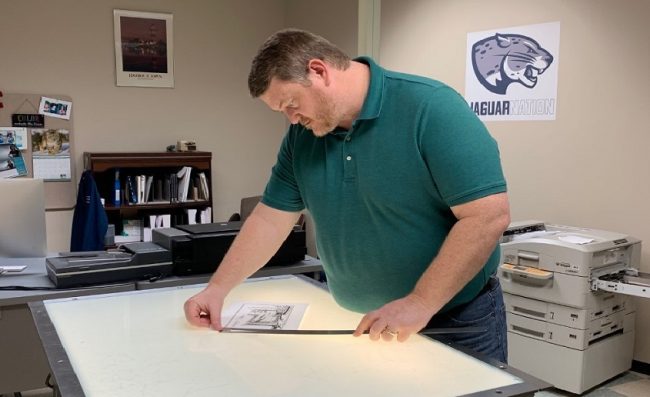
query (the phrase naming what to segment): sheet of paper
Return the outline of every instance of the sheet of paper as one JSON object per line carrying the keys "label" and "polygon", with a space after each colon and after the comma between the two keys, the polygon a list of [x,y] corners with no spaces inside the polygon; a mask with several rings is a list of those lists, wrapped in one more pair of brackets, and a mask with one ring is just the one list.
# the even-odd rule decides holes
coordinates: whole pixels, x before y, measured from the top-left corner
{"label": "sheet of paper", "polygon": [[524,240],[534,238],[542,238],[551,237],[559,233],[556,231],[534,231],[536,232],[531,232],[515,235],[512,237],[512,241]]}
{"label": "sheet of paper", "polygon": [[20,272],[24,270],[27,266],[0,266],[0,271],[11,272]]}
{"label": "sheet of paper", "polygon": [[35,179],[42,179],[50,181],[57,180],[70,180],[71,176],[70,165],[70,156],[54,156],[52,157],[33,157],[33,171]]}
{"label": "sheet of paper", "polygon": [[222,314],[222,322],[226,327],[233,328],[264,329],[298,329],[308,305],[304,303],[287,303],[265,302],[237,302],[229,306]]}
{"label": "sheet of paper", "polygon": [[589,238],[588,238],[576,235],[563,235],[558,237],[559,240],[562,241],[574,244],[576,244],[580,245],[590,243],[596,240]]}

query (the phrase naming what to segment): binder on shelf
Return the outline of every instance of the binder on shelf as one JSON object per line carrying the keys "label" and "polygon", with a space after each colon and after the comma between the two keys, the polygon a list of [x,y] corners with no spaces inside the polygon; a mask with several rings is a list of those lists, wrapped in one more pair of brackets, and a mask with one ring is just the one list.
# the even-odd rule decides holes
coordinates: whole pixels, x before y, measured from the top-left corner
{"label": "binder on shelf", "polygon": [[145,242],[151,242],[152,240],[152,228],[150,227],[144,227],[143,230],[143,236],[142,241]]}
{"label": "binder on shelf", "polygon": [[207,179],[204,172],[200,172],[199,174],[201,190],[202,191],[201,198],[203,200],[210,200],[210,192],[208,184]]}
{"label": "binder on shelf", "polygon": [[161,223],[163,228],[167,228],[171,227],[171,215],[169,214],[160,215],[160,216],[162,220]]}
{"label": "binder on shelf", "polygon": [[178,201],[183,202],[187,201],[190,180],[191,174],[191,167],[187,166],[183,166],[181,170],[177,172],[176,176],[178,181]]}
{"label": "binder on shelf", "polygon": [[196,224],[197,222],[197,209],[190,208],[186,208],[185,211],[187,215],[187,224],[189,225]]}
{"label": "binder on shelf", "polygon": [[163,192],[162,199],[166,201],[171,202],[171,177],[170,175],[166,175],[165,174],[163,184],[162,182],[163,188]]}
{"label": "binder on shelf", "polygon": [[138,175],[134,178],[136,178],[137,184],[137,203],[140,204],[145,203],[145,183],[146,177],[143,175]]}
{"label": "binder on shelf", "polygon": [[152,196],[152,191],[153,177],[154,176],[150,175],[145,177],[146,179],[144,193],[144,202],[149,202],[154,201],[154,200]]}
{"label": "binder on shelf", "polygon": [[160,201],[164,200],[163,191],[163,179],[160,177],[156,177],[155,180],[155,189],[154,200],[159,201]]}
{"label": "binder on shelf", "polygon": [[127,191],[128,202],[132,204],[136,204],[138,202],[137,189],[135,178],[135,177],[130,175],[126,177],[127,183],[126,189]]}
{"label": "binder on shelf", "polygon": [[151,241],[152,235],[152,230],[157,228],[170,227],[164,225],[170,225],[171,221],[170,220],[170,215],[166,214],[161,214],[159,215],[150,215],[147,217],[145,219],[143,231],[143,241]]}
{"label": "binder on shelf", "polygon": [[200,211],[200,220],[199,220],[201,224],[205,224],[212,223],[212,212],[211,207],[206,207],[206,208]]}
{"label": "binder on shelf", "polygon": [[170,175],[170,201],[173,203],[178,202],[178,177],[176,173],[174,173]]}

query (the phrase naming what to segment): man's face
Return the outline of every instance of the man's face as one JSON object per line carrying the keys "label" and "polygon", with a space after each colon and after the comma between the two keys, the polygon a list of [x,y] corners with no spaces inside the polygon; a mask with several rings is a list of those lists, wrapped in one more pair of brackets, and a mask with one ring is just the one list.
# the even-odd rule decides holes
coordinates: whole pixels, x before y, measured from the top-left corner
{"label": "man's face", "polygon": [[311,130],[316,137],[323,137],[336,128],[340,120],[340,116],[338,116],[336,106],[333,101],[326,96],[321,86],[317,83],[306,85],[302,83],[281,81],[273,78],[266,92],[260,96],[260,99],[269,106],[272,110],[284,113],[291,124],[300,124],[306,128]]}

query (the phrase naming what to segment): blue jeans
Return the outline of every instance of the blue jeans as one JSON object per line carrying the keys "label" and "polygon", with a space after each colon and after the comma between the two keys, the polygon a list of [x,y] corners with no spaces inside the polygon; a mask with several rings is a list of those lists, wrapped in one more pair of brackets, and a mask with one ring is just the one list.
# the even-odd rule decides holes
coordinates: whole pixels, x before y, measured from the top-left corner
{"label": "blue jeans", "polygon": [[492,276],[484,288],[474,300],[443,313],[437,314],[431,319],[427,326],[432,328],[447,327],[486,327],[487,331],[483,333],[445,334],[442,339],[450,341],[497,360],[503,363],[507,363],[507,329],[504,304],[501,287],[497,276]]}

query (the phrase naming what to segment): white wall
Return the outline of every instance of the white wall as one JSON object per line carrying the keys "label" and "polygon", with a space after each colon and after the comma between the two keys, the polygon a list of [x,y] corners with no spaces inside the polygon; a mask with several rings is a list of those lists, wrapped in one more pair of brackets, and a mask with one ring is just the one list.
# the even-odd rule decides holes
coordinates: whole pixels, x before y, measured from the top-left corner
{"label": "white wall", "polygon": [[[357,1],[338,0],[325,4],[316,1],[280,0],[203,0],[183,1],[167,0],[86,2],[79,0],[60,0],[55,7],[46,7],[41,0],[25,0],[18,2],[5,1],[0,4],[0,47],[2,54],[0,65],[0,89],[8,93],[64,94],[73,98],[76,180],[83,170],[82,155],[83,151],[159,151],[181,139],[195,139],[199,149],[213,152],[214,220],[221,220],[238,211],[241,197],[261,194],[275,159],[278,145],[288,126],[282,116],[268,110],[261,101],[250,98],[247,88],[248,67],[259,46],[272,32],[285,27],[300,27],[322,35],[354,56],[357,46]],[[175,89],[116,87],[112,9],[121,9],[172,13],[174,17]],[[72,210],[47,212],[48,248],[53,252],[69,249]]]}
{"label": "white wall", "polygon": [[[559,21],[561,26],[557,120],[541,122],[488,122],[487,126],[499,143],[511,201],[513,220],[540,219],[548,222],[616,231],[638,237],[646,242],[642,255],[642,270],[650,272],[650,137],[648,111],[650,104],[648,65],[650,61],[650,47],[647,42],[650,32],[647,17],[650,13],[650,2],[643,0],[612,1],[606,0],[551,0],[543,2],[456,0],[382,0],[380,55],[383,66],[440,79],[464,93],[465,56],[467,33],[498,28]],[[635,359],[650,363],[650,300],[638,299]]]}
{"label": "white wall", "polygon": [[310,31],[314,33],[322,36],[340,48],[350,56],[356,56],[357,51],[358,23],[358,1],[342,0],[332,0],[327,2],[312,0],[286,0],[286,21],[287,27],[293,27]]}
{"label": "white wall", "polygon": [[[83,168],[82,155],[83,151],[164,151],[165,147],[181,139],[195,139],[200,150],[213,152],[214,220],[226,219],[233,212],[238,212],[241,197],[261,194],[275,160],[277,147],[285,129],[284,121],[266,109],[260,101],[251,99],[247,89],[248,67],[259,46],[268,35],[285,26],[285,0],[196,0],[190,1],[156,0],[141,1],[133,0],[92,2],[77,0],[60,0],[55,4],[34,0],[4,1],[0,4],[0,47],[2,54],[0,65],[0,89],[8,93],[64,94],[72,97],[77,181]],[[174,18],[175,89],[116,87],[113,30],[113,9],[122,9],[172,13]],[[48,245],[51,251],[68,250],[72,211],[48,212]]]}
{"label": "white wall", "polygon": [[[353,57],[357,55],[358,35],[358,1],[334,0],[326,2],[314,0],[286,0],[286,26],[310,31],[321,36],[336,45],[349,55]],[[315,241],[315,232],[310,215],[306,212],[307,245],[308,255],[317,256]],[[288,128],[289,124],[282,114],[277,116],[285,120],[285,128]]]}

